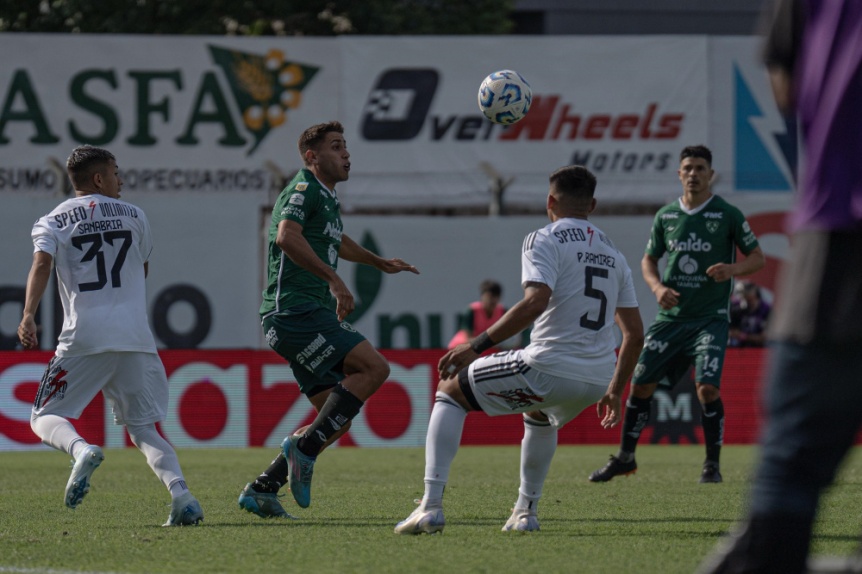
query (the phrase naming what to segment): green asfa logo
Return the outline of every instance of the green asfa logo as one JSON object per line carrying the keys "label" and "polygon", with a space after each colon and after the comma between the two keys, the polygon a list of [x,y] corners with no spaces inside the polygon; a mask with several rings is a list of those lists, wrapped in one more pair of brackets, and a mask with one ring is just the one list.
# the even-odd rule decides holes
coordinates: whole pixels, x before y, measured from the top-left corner
{"label": "green asfa logo", "polygon": [[320,68],[287,60],[283,51],[273,49],[263,56],[224,49],[214,46],[208,46],[215,63],[223,69],[237,104],[242,113],[243,124],[254,138],[254,143],[248,152],[250,156],[271,130],[287,122],[287,111],[298,108],[301,102],[301,93]]}
{"label": "green asfa logo", "polygon": [[[73,142],[104,146],[120,141],[139,149],[163,146],[168,138],[180,146],[198,146],[204,141],[198,133],[203,126],[213,126],[222,133],[216,144],[230,148],[249,147],[247,155],[251,155],[260,145],[270,131],[286,123],[289,111],[301,106],[303,91],[321,68],[288,60],[282,51],[273,49],[262,55],[237,51],[208,45],[212,60],[222,71],[229,88],[227,94],[215,70],[190,70],[174,67],[164,69],[104,68],[82,68],[73,72],[66,87],[40,74],[34,78],[26,68],[15,69],[4,92],[0,91],[0,146],[31,145],[55,145],[65,137]],[[46,106],[47,94],[55,95],[68,92],[67,105]],[[11,137],[13,125],[33,133],[24,141]],[[186,92],[193,94],[188,107],[176,107],[181,95]],[[251,137],[251,143],[242,133],[243,127]],[[228,103],[231,94],[236,104],[235,108]],[[239,109],[242,118],[237,118],[234,109]],[[168,124],[168,131],[159,124]]]}

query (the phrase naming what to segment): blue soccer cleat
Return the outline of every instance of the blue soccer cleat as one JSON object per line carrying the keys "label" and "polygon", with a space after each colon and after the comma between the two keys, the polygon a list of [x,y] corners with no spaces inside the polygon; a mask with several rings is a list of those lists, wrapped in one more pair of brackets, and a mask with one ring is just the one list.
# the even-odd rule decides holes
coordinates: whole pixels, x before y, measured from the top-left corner
{"label": "blue soccer cleat", "polygon": [[299,507],[306,508],[310,505],[311,499],[310,490],[314,464],[317,458],[303,454],[297,447],[300,436],[295,435],[285,438],[281,445],[285,457],[288,463],[288,478],[290,490]]}
{"label": "blue soccer cleat", "polygon": [[240,508],[264,518],[282,518],[297,519],[285,511],[279,500],[279,496],[274,493],[262,493],[255,491],[250,482],[242,491],[239,497],[238,502]]}
{"label": "blue soccer cleat", "polygon": [[196,498],[189,491],[172,500],[171,511],[168,520],[163,526],[167,527],[172,526],[181,526],[196,525],[203,521],[204,516],[200,505]]}
{"label": "blue soccer cleat", "polygon": [[87,445],[82,451],[74,463],[71,474],[65,489],[65,503],[67,507],[74,509],[79,505],[90,489],[90,479],[94,471],[98,468],[105,458],[101,448],[95,445]]}

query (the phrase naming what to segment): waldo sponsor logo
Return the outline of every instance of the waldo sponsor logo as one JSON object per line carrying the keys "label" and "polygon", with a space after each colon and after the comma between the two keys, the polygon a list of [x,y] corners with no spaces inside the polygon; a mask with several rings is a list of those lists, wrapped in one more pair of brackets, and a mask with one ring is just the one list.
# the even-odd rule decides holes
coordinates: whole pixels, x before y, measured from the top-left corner
{"label": "waldo sponsor logo", "polygon": [[708,252],[712,250],[712,246],[711,243],[704,241],[694,233],[691,233],[687,239],[683,240],[672,239],[667,242],[668,251],[679,252]]}

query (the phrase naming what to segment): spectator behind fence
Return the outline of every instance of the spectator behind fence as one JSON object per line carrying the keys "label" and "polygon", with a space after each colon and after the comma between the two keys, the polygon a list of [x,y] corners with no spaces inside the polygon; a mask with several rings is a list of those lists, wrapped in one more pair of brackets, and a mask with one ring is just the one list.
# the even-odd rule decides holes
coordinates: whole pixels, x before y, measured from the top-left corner
{"label": "spectator behind fence", "polygon": [[728,347],[761,347],[765,345],[767,324],[771,311],[771,306],[763,297],[760,287],[751,281],[738,281],[735,286],[733,295],[731,299],[731,310]]}
{"label": "spectator behind fence", "polygon": [[[502,293],[502,288],[499,282],[491,279],[486,279],[479,285],[480,295],[479,300],[472,302],[463,314],[459,316],[458,330],[448,344],[448,349],[452,349],[458,345],[466,342],[486,330],[500,319],[508,309],[501,303]],[[514,337],[493,347],[489,352],[495,352],[505,349],[512,349],[522,343],[522,337]],[[525,331],[526,336],[529,331]]]}

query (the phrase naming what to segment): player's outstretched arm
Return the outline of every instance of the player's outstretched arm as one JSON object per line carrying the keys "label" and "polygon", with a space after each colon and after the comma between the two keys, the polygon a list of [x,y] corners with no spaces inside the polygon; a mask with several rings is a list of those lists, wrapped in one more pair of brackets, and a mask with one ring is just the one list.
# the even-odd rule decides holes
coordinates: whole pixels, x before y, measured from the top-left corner
{"label": "player's outstretched arm", "polygon": [[342,234],[342,240],[339,252],[339,257],[348,261],[372,266],[386,273],[392,274],[404,271],[408,271],[419,275],[418,269],[399,258],[386,259],[379,256],[359,245],[346,234]]}
{"label": "player's outstretched arm", "polygon": [[37,327],[35,321],[35,315],[42,297],[46,289],[50,276],[54,258],[46,252],[36,251],[34,255],[25,290],[25,301],[22,319],[18,328],[18,334],[20,342],[25,349],[34,349],[38,347]]}
{"label": "player's outstretched arm", "polygon": [[622,333],[622,340],[615,370],[605,394],[597,404],[597,413],[603,428],[612,428],[620,422],[622,410],[621,401],[622,393],[626,383],[631,376],[637,362],[644,340],[643,324],[638,307],[626,308],[616,308],[615,321]]}

